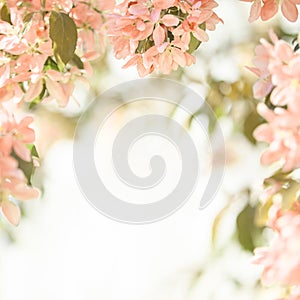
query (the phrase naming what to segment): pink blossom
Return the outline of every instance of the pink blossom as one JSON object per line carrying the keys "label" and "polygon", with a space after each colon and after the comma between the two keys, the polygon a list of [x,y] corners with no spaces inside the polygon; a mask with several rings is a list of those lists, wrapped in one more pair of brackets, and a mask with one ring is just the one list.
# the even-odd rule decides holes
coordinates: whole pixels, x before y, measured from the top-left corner
{"label": "pink blossom", "polygon": [[[74,88],[74,84],[70,82],[63,83],[61,82],[59,83],[50,79],[51,78],[45,78],[46,86],[48,91],[51,98],[57,100],[60,106],[65,107],[67,104],[73,92]],[[48,97],[47,101],[51,100]]]}
{"label": "pink blossom", "polygon": [[0,50],[1,50],[7,53],[15,55],[19,55],[25,53],[28,49],[28,44],[23,34],[19,34],[24,30],[25,27],[21,13],[20,15],[15,7],[10,10],[12,25],[7,22],[0,20]]}
{"label": "pink blossom", "polygon": [[0,157],[0,205],[2,212],[9,222],[14,225],[18,225],[20,218],[20,210],[17,204],[12,199],[25,200],[34,199],[39,197],[39,192],[38,190],[27,185],[27,180],[24,174],[18,167],[18,163],[13,157],[8,156],[6,157]]}
{"label": "pink blossom", "polygon": [[[20,217],[19,200],[23,200],[37,198],[39,194],[38,190],[28,185],[27,179],[23,172],[18,165],[19,158],[28,162],[32,159],[28,145],[35,141],[35,131],[30,127],[33,120],[31,117],[26,117],[19,121],[15,119],[12,112],[5,111],[5,107],[9,108],[22,105],[21,101],[28,102],[50,101],[56,100],[60,106],[65,107],[68,103],[74,89],[74,81],[90,74],[91,70],[90,61],[97,58],[104,47],[104,38],[105,32],[103,10],[109,10],[114,8],[116,2],[107,0],[94,0],[85,2],[77,0],[51,0],[47,1],[33,0],[18,1],[14,0],[9,0],[0,4],[1,10],[6,4],[9,15],[9,21],[0,20],[0,204],[1,212],[11,224],[18,225]],[[78,37],[75,52],[76,56],[64,65],[56,61],[55,45],[50,37],[50,18],[52,11],[66,14],[75,21]],[[175,26],[176,18],[165,16],[161,25]],[[138,11],[140,7],[132,7],[133,12]],[[144,19],[138,24],[143,27]],[[142,31],[137,30],[137,35]],[[99,44],[99,49],[94,46]],[[158,7],[162,5],[157,3]]]}
{"label": "pink blossom", "polygon": [[269,70],[269,62],[272,56],[273,46],[266,41],[262,39],[262,45],[257,46],[255,50],[256,55],[253,61],[255,67],[249,68],[253,73],[259,77],[259,80],[255,84],[253,88],[254,96],[256,98],[264,98],[270,93],[273,88],[271,74]]}
{"label": "pink blossom", "polygon": [[300,94],[300,70],[298,66],[300,59],[300,54],[294,51],[290,44],[282,40],[278,40],[273,47],[271,56],[269,57],[268,66],[267,65],[268,70],[271,75],[272,85],[273,83],[274,89],[271,95],[271,100],[274,105],[279,106],[283,106],[289,104],[291,109],[293,106],[297,106],[296,100]]}
{"label": "pink blossom", "polygon": [[274,0],[242,0],[240,1],[248,2],[252,2],[251,10],[249,20],[249,22],[252,22],[256,20],[260,17],[264,21],[271,19],[278,11],[279,7],[279,2],[281,2],[281,9],[283,16],[289,20],[289,21],[294,22],[298,19],[298,10],[297,6],[300,2],[299,0],[280,0],[282,1]]}
{"label": "pink blossom", "polygon": [[[256,49],[256,56],[254,60],[255,67],[249,69],[259,76],[259,80],[254,86],[254,96],[257,98],[262,98],[270,95],[270,102],[276,107],[274,111],[269,110],[265,105],[258,105],[258,112],[266,119],[267,123],[257,128],[254,134],[258,141],[268,142],[269,146],[262,156],[262,163],[266,165],[279,161],[283,162],[283,171],[291,171],[296,168],[300,167],[300,152],[299,117],[300,108],[299,104],[300,90],[300,53],[296,51],[286,42],[278,39],[276,35],[271,32],[272,44],[263,39],[260,44]],[[286,106],[286,108],[281,107]]]}
{"label": "pink blossom", "polygon": [[[255,250],[255,263],[264,266],[264,269],[262,277],[262,282],[266,285],[270,285],[274,283],[288,285],[300,285],[300,279],[299,275],[300,269],[300,242],[297,238],[300,233],[300,209],[299,204],[296,204],[293,210],[279,212],[276,219],[273,224],[272,228],[275,232],[275,235],[269,247],[267,248],[259,248]],[[293,296],[287,299],[298,299],[299,293],[296,298]]]}
{"label": "pink blossom", "polygon": [[12,150],[21,158],[26,161],[30,161],[31,159],[30,152],[26,145],[31,144],[35,141],[35,135],[34,130],[28,126],[33,122],[33,117],[27,117],[23,118],[20,122],[17,122],[13,116],[9,116],[8,113],[1,111],[0,126],[0,155],[7,156],[11,154]]}
{"label": "pink blossom", "polygon": [[261,41],[261,45],[257,46],[255,51],[256,55],[253,62],[254,62],[255,68],[248,68],[260,78],[254,85],[254,96],[257,98],[263,98],[270,94],[271,96],[270,100],[274,106],[283,106],[288,105],[290,109],[294,109],[297,110],[298,103],[298,99],[300,95],[300,70],[299,66],[300,58],[299,50],[295,52],[291,45],[281,39],[280,41],[272,31],[270,34],[273,44],[270,43],[263,39]]}
{"label": "pink blossom", "polygon": [[257,140],[265,142],[269,144],[268,149],[263,154],[261,158],[262,164],[266,165],[283,160],[283,171],[287,172],[299,167],[300,167],[300,125],[299,112],[292,111],[281,108],[277,108],[273,111],[267,108],[267,106],[262,103],[258,105],[258,111],[260,115],[266,119],[267,123],[261,125],[255,130],[254,135]]}
{"label": "pink blossom", "polygon": [[124,67],[136,65],[140,76],[145,76],[157,70],[164,74],[168,74],[173,70],[177,70],[179,66],[183,67],[194,63],[195,59],[189,51],[191,38],[198,40],[199,43],[208,41],[208,35],[206,30],[215,30],[216,25],[222,21],[212,10],[218,5],[214,0],[191,1],[165,0],[159,0],[150,2],[145,0],[138,0],[136,1],[125,1],[116,7],[113,14],[109,15],[107,23],[107,30],[110,41],[113,46],[115,55],[119,59],[129,59]]}
{"label": "pink blossom", "polygon": [[[111,1],[104,0],[84,2],[80,1],[62,0],[47,1],[43,4],[43,1],[22,1],[23,5],[18,1],[11,0],[7,2],[11,19],[11,24],[0,19],[0,102],[12,101],[19,102],[22,100],[28,102],[35,100],[39,101],[56,99],[60,106],[66,106],[70,98],[74,88],[74,80],[90,74],[91,70],[90,61],[97,58],[104,48],[104,37],[103,14],[98,10],[103,7],[107,9],[112,7]],[[81,59],[83,68],[81,69],[74,67],[69,64],[63,68],[58,68],[53,51],[53,44],[49,34],[49,18],[52,10],[66,13],[73,19],[76,24],[78,32],[78,37],[76,51],[76,55]],[[49,77],[48,70],[59,70],[63,77],[59,80],[54,80]],[[35,12],[30,17],[30,21],[24,21],[24,17],[31,12]],[[44,14],[38,12],[43,9],[47,10]],[[99,49],[95,48],[96,43],[100,45]]]}
{"label": "pink blossom", "polygon": [[78,27],[85,27],[87,26],[94,30],[99,31],[100,31],[103,25],[102,18],[101,14],[100,14],[96,11],[87,3],[80,2],[73,8],[72,8],[70,16],[73,18]]}
{"label": "pink blossom", "polygon": [[19,123],[6,111],[2,109],[0,111],[0,206],[3,214],[11,224],[18,225],[20,217],[20,211],[18,206],[14,200],[24,200],[37,198],[40,192],[36,189],[27,185],[27,179],[21,169],[19,169],[17,160],[11,156],[15,155],[26,161],[31,161],[31,154],[26,145],[31,144],[35,141],[35,133],[29,126],[33,120],[31,117],[25,117]]}

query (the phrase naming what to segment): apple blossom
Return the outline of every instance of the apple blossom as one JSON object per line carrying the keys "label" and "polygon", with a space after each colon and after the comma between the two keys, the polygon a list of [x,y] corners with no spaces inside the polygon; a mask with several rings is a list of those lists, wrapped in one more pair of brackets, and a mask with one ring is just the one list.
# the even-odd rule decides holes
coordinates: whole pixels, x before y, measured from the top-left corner
{"label": "apple blossom", "polygon": [[125,1],[116,7],[112,14],[108,15],[107,20],[107,32],[110,41],[113,47],[116,58],[121,59],[129,59],[124,68],[136,65],[140,76],[143,77],[157,70],[164,74],[168,74],[173,70],[177,70],[179,66],[183,67],[192,64],[195,60],[191,53],[199,47],[200,43],[208,41],[208,35],[206,30],[215,30],[215,26],[222,21],[212,10],[219,5],[213,0],[191,1],[180,1],[176,0],[168,1],[153,1],[140,0],[136,1]]}
{"label": "apple blossom", "polygon": [[282,13],[287,20],[294,22],[298,19],[298,10],[297,6],[300,2],[299,0],[240,0],[246,2],[250,2],[252,3],[250,15],[249,22],[252,22],[256,20],[260,17],[264,21],[271,19],[278,11],[280,5]]}

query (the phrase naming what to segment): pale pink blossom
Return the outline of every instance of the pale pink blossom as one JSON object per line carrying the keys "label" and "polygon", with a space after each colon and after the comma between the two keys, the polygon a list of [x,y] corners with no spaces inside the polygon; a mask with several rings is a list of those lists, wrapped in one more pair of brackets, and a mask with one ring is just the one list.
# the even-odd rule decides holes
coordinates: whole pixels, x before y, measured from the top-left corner
{"label": "pale pink blossom", "polygon": [[259,99],[265,97],[272,91],[273,87],[272,81],[271,74],[269,70],[269,63],[272,54],[273,46],[266,41],[262,40],[262,45],[257,46],[255,50],[256,55],[253,61],[255,67],[249,67],[248,69],[254,73],[255,75],[259,77],[259,80],[254,84],[253,89],[254,97]]}
{"label": "pale pink blossom", "polygon": [[8,200],[5,200],[1,202],[1,210],[3,215],[5,216],[9,223],[15,226],[16,226],[19,224],[21,216],[21,212],[19,206],[13,202]]}
{"label": "pale pink blossom", "polygon": [[0,157],[0,206],[3,214],[9,222],[13,225],[18,225],[20,218],[20,210],[18,206],[14,201],[17,200],[27,200],[34,199],[38,198],[40,194],[39,190],[36,189],[27,185],[27,180],[24,174],[18,167],[18,162],[13,158],[9,156],[5,157]]}
{"label": "pale pink blossom", "polygon": [[300,125],[299,112],[292,111],[281,108],[277,108],[273,111],[268,109],[266,105],[262,103],[258,105],[258,113],[268,122],[261,125],[255,130],[254,135],[257,140],[268,143],[269,145],[268,149],[263,154],[261,158],[262,164],[267,165],[280,161],[284,164],[282,168],[285,173],[299,167],[300,167]]}
{"label": "pale pink blossom", "polygon": [[[291,210],[278,212],[276,220],[273,223],[272,229],[275,231],[275,235],[269,247],[263,248],[259,248],[255,250],[255,258],[254,263],[265,266],[262,276],[262,281],[264,285],[281,284],[290,286],[295,285],[300,285],[300,279],[299,275],[300,269],[300,240],[297,238],[300,233],[300,211],[299,204],[295,204],[294,208]],[[287,298],[290,299],[299,299],[297,298]]]}
{"label": "pale pink blossom", "polygon": [[223,21],[214,13],[213,9],[218,6],[215,0],[190,1],[166,0],[149,1],[145,0],[138,0],[136,1],[124,1],[119,5],[117,5],[113,13],[108,16],[108,20],[106,24],[108,34],[110,41],[113,46],[115,55],[119,59],[128,59],[124,67],[136,65],[140,76],[145,76],[157,70],[164,74],[168,74],[173,70],[177,70],[180,65],[182,67],[190,65],[196,61],[190,52],[196,49],[190,49],[191,38],[198,40],[199,43],[208,41],[208,35],[206,30],[215,30],[217,24]]}
{"label": "pale pink blossom", "polygon": [[78,27],[83,27],[87,26],[97,31],[101,30],[101,28],[103,24],[102,20],[102,16],[90,6],[89,7],[88,3],[81,2],[73,8],[72,8],[70,16],[74,19],[75,22]]}
{"label": "pale pink blossom", "polygon": [[[82,1],[60,0],[47,1],[44,3],[41,1],[23,1],[22,3],[18,1],[10,0],[7,4],[9,11],[11,22],[0,21],[0,104],[7,101],[20,102],[22,101],[38,103],[47,100],[56,99],[60,106],[66,106],[70,99],[74,88],[74,80],[90,75],[92,69],[89,62],[99,57],[99,53],[104,52],[104,26],[103,28],[104,14],[98,9],[107,9],[112,8],[112,2],[104,0],[83,2]],[[53,44],[49,32],[49,18],[52,10],[68,14],[74,21],[77,27],[78,33],[78,37],[76,50],[77,60],[76,67],[72,66],[71,62],[64,67],[58,67],[53,51]],[[64,76],[59,80],[54,80],[50,78],[48,72],[53,70],[58,71]],[[26,22],[24,19],[25,15],[34,12]],[[43,14],[39,11],[46,10]],[[81,59],[80,65],[77,61]],[[99,44],[99,47],[94,46]]]}
{"label": "pale pink blossom", "polygon": [[15,8],[10,9],[11,16],[11,20],[12,24],[4,21],[0,20],[0,50],[13,55],[20,55],[26,52],[29,47],[27,41],[24,37],[24,34],[21,34],[22,31],[24,31],[25,25],[23,21],[22,15],[17,12],[19,11]]}
{"label": "pale pink blossom", "polygon": [[13,150],[19,157],[26,161],[30,161],[31,159],[30,152],[26,145],[31,144],[35,141],[35,134],[33,129],[28,126],[33,122],[33,118],[28,116],[24,118],[18,123],[13,116],[9,116],[9,114],[2,111],[0,117],[1,115],[0,122],[0,155],[5,156],[9,156]]}
{"label": "pale pink blossom", "polygon": [[39,191],[36,189],[28,185],[27,179],[21,169],[19,169],[16,157],[26,161],[31,161],[31,154],[27,146],[35,141],[35,134],[33,129],[29,127],[33,120],[32,117],[26,117],[17,122],[16,119],[3,109],[1,109],[0,112],[0,206],[2,213],[11,224],[18,225],[20,217],[20,210],[15,200],[27,200],[39,197]]}
{"label": "pale pink blossom", "polygon": [[259,113],[266,119],[267,123],[260,126],[256,129],[254,135],[258,141],[268,142],[269,147],[263,154],[261,160],[263,164],[268,165],[275,162],[283,162],[283,171],[291,171],[296,168],[300,167],[300,129],[299,116],[300,108],[299,104],[300,90],[300,55],[299,51],[294,51],[290,44],[277,38],[277,37],[272,31],[270,35],[273,43],[270,43],[265,40],[261,40],[261,44],[256,49],[256,55],[254,61],[255,67],[249,69],[259,76],[259,80],[254,86],[254,97],[259,98],[268,97],[275,109],[271,110],[261,103],[258,107]]}
{"label": "pale pink blossom", "polygon": [[300,55],[299,51],[294,51],[293,47],[288,43],[282,40],[279,40],[273,32],[270,33],[272,44],[263,39],[261,41],[261,45],[257,46],[255,51],[256,55],[253,61],[255,67],[248,68],[260,78],[255,84],[253,89],[255,98],[263,98],[269,95],[271,101],[274,106],[283,106],[288,105],[289,109],[293,109],[297,110],[300,93]]}
{"label": "pale pink blossom", "polygon": [[275,55],[274,44],[276,45],[279,41],[279,39],[271,29],[270,36],[272,43],[269,43],[266,39],[261,39],[261,45],[258,45],[255,49],[255,56],[253,60],[254,67],[249,67],[247,68],[260,78],[254,85],[253,89],[254,97],[257,98],[263,98],[270,94],[274,87],[272,80],[272,75],[269,69],[270,62],[274,59]]}
{"label": "pale pink blossom", "polygon": [[[7,112],[4,108],[20,107],[24,101],[33,104],[55,100],[63,107],[67,105],[72,95],[74,88],[74,81],[91,74],[92,69],[89,61],[96,59],[104,51],[105,17],[103,10],[112,10],[115,6],[115,1],[103,0],[80,1],[76,0],[51,0],[47,1],[33,0],[18,1],[14,0],[8,0],[0,3],[0,10],[5,4],[8,11],[9,20],[1,17],[0,24],[0,206],[2,214],[11,224],[18,225],[21,213],[18,204],[19,200],[33,199],[39,197],[39,191],[28,184],[28,180],[18,164],[22,160],[29,162],[32,160],[31,153],[29,149],[35,141],[35,133],[31,127],[32,117],[25,117],[19,121],[15,119],[12,111]],[[57,55],[55,45],[50,37],[50,18],[52,11],[67,14],[75,23],[78,35],[74,58],[69,60],[65,65],[56,61]],[[161,24],[167,23],[170,27],[176,24],[176,18],[165,16]],[[157,3],[158,8],[162,4]]]}
{"label": "pale pink blossom", "polygon": [[[299,65],[300,61],[300,54],[294,54],[291,50],[290,53],[287,53],[286,59],[278,60],[270,63],[269,68],[272,73],[272,81],[275,87],[273,91],[271,96],[271,100],[274,105],[283,106],[288,104],[291,109],[293,108],[297,109],[299,96],[300,96],[300,69]],[[281,53],[283,54],[283,50]]]}
{"label": "pale pink blossom", "polygon": [[271,19],[278,11],[280,5],[282,13],[286,19],[294,23],[298,18],[298,10],[297,6],[300,2],[299,0],[240,0],[246,2],[251,2],[252,4],[250,13],[249,22],[252,22],[256,20],[260,17],[264,21]]}

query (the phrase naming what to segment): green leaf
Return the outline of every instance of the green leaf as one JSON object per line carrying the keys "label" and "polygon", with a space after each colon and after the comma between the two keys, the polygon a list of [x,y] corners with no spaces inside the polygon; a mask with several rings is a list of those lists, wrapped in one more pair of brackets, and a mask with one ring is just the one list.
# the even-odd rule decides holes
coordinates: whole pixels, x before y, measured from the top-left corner
{"label": "green leaf", "polygon": [[23,22],[26,23],[31,21],[34,14],[34,12],[32,12],[28,14],[24,17]]}
{"label": "green leaf", "polygon": [[262,229],[257,227],[255,223],[256,211],[257,210],[248,204],[245,207],[238,216],[236,221],[237,225],[238,240],[241,246],[246,250],[251,252],[256,248],[256,244],[255,242],[260,234],[262,230]]}
{"label": "green leaf", "polygon": [[8,6],[6,5],[8,4],[4,4],[1,9],[0,14],[0,16],[1,20],[2,20],[11,24],[12,24],[11,19],[11,18]]}
{"label": "green leaf", "polygon": [[300,182],[291,178],[290,173],[283,173],[281,169],[274,174],[270,177],[265,179],[264,182],[264,186],[267,187],[273,186],[275,183],[280,184],[280,188],[277,192],[277,194],[280,194],[282,198],[282,209],[289,209],[293,206],[294,202],[299,201],[300,191]]}
{"label": "green leaf", "polygon": [[259,227],[265,227],[269,218],[269,211],[274,204],[273,199],[273,197],[270,197],[265,203],[261,204],[258,205],[256,212],[255,220],[255,224]]}
{"label": "green leaf", "polygon": [[212,234],[211,239],[213,247],[214,246],[216,245],[218,230],[219,232],[221,222],[225,216],[228,212],[229,209],[231,208],[233,201],[229,201],[225,206],[216,216],[213,223],[212,230]]}
{"label": "green leaf", "polygon": [[39,158],[39,155],[36,148],[34,144],[29,144],[31,145],[28,145],[29,150],[30,148],[31,156],[35,158]]}
{"label": "green leaf", "polygon": [[53,43],[53,48],[55,57],[57,61],[59,68],[63,69],[69,61],[73,59],[75,52],[77,41],[78,36],[77,34],[77,30],[76,26],[74,22],[68,15],[64,13],[59,13],[52,10],[50,17],[50,37]]}
{"label": "green leaf", "polygon": [[265,103],[269,109],[274,110],[276,108],[271,101],[271,92],[266,96],[265,101]]}
{"label": "green leaf", "polygon": [[190,38],[189,48],[187,52],[191,54],[192,53],[196,50],[198,49],[201,44],[201,42],[196,38],[195,37],[192,33],[190,33],[191,39]]}
{"label": "green leaf", "polygon": [[30,102],[29,107],[30,110],[34,109],[41,101],[41,97],[39,96],[37,97],[33,100]]}
{"label": "green leaf", "polygon": [[284,188],[280,191],[280,193],[282,196],[282,209],[289,209],[291,208],[293,203],[298,200],[299,196],[300,187],[300,183],[296,181],[292,180],[291,180],[286,187],[282,187]]}
{"label": "green leaf", "polygon": [[261,124],[264,122],[264,121],[260,115],[255,111],[257,110],[253,110],[247,117],[244,123],[244,126],[243,131],[246,137],[251,143],[256,144],[256,141],[253,135],[254,130]]}
{"label": "green leaf", "polygon": [[149,49],[153,46],[154,46],[154,42],[152,41],[148,38],[145,39],[140,41],[139,42],[138,46],[135,52],[136,53],[143,53]]}
{"label": "green leaf", "polygon": [[54,70],[59,71],[59,69],[57,63],[50,57],[48,57],[45,63],[44,67],[44,71],[50,70]]}
{"label": "green leaf", "polygon": [[43,99],[47,93],[46,85],[44,82],[43,87],[43,88],[39,96],[38,96],[33,100],[30,102],[29,107],[30,110],[35,108]]}
{"label": "green leaf", "polygon": [[[29,162],[25,161],[18,156],[17,156],[13,151],[12,156],[18,161],[19,167],[23,172],[28,181],[28,184],[31,185],[31,180],[35,170],[35,166],[33,162],[33,160]],[[33,158],[39,158],[39,156],[36,147],[32,144],[27,146],[29,149]]]}
{"label": "green leaf", "polygon": [[[187,52],[191,54],[192,53],[199,48],[202,42],[197,39],[191,32],[190,34],[190,39],[189,48]],[[204,23],[199,26],[199,27],[204,30],[206,30],[206,24]]]}
{"label": "green leaf", "polygon": [[78,57],[75,53],[71,61],[74,65],[80,69],[84,69],[84,65],[82,61],[79,56]]}

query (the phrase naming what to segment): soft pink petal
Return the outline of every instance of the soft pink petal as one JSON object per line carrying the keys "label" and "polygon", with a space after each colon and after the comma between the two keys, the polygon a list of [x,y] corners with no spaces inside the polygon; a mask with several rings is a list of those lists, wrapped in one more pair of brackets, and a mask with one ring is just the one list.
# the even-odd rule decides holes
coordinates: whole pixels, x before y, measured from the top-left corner
{"label": "soft pink petal", "polygon": [[298,10],[296,4],[292,2],[294,1],[288,0],[283,0],[281,8],[283,14],[289,21],[293,22],[297,21],[298,17]]}
{"label": "soft pink petal", "polygon": [[153,32],[153,39],[156,46],[160,46],[165,41],[166,35],[165,30],[161,27],[163,26],[157,25]]}
{"label": "soft pink petal", "polygon": [[278,4],[276,0],[267,0],[262,8],[261,13],[261,19],[264,21],[271,19],[278,11]]}
{"label": "soft pink petal", "polygon": [[28,90],[26,92],[23,100],[26,102],[30,102],[40,95],[41,91],[42,93],[43,85],[42,80],[40,80],[36,83],[31,83]]}
{"label": "soft pink petal", "polygon": [[166,15],[164,15],[161,21],[162,21],[163,24],[167,26],[177,26],[179,22],[179,20],[176,16],[168,14]]}
{"label": "soft pink petal", "polygon": [[165,9],[169,8],[173,6],[175,2],[175,0],[154,0],[153,3],[154,7],[158,9]]}
{"label": "soft pink petal", "polygon": [[4,201],[1,203],[1,207],[3,215],[5,216],[9,223],[10,223],[15,226],[17,226],[19,223],[21,215],[19,207],[15,204],[9,201]]}
{"label": "soft pink petal", "polygon": [[249,22],[252,22],[258,19],[261,13],[261,0],[254,0],[253,4],[252,4],[249,18]]}

